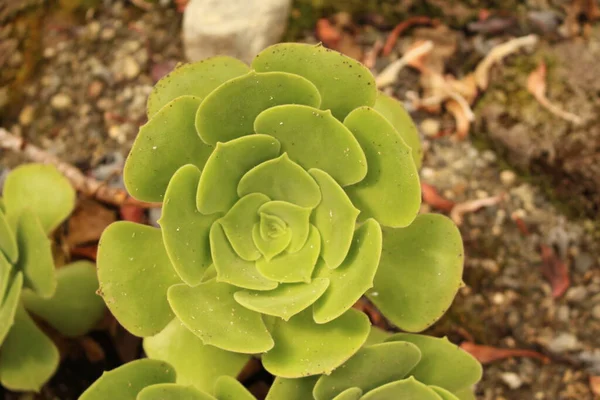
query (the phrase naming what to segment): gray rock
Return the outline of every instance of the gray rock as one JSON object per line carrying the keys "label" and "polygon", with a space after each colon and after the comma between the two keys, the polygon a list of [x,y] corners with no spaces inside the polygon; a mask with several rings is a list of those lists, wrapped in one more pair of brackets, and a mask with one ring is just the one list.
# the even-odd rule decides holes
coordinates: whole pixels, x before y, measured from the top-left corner
{"label": "gray rock", "polygon": [[568,289],[565,295],[566,300],[570,302],[577,303],[581,302],[581,301],[585,300],[588,295],[588,293],[587,289],[583,286],[575,286]]}
{"label": "gray rock", "polygon": [[549,350],[555,353],[562,353],[571,351],[579,349],[581,345],[577,337],[569,333],[564,332],[559,334],[553,339],[548,343]]}
{"label": "gray rock", "polygon": [[196,61],[217,55],[227,55],[238,58],[248,63],[253,59],[256,54],[266,47],[279,41],[285,29],[291,0],[246,0],[242,2],[234,0],[191,0],[187,6],[184,13],[182,34],[186,57],[191,61]]}
{"label": "gray rock", "polygon": [[510,372],[506,372],[501,374],[501,378],[504,383],[511,389],[513,390],[517,389],[521,387],[523,383],[521,378],[516,373]]}
{"label": "gray rock", "polygon": [[574,262],[575,269],[579,272],[584,273],[588,271],[592,266],[594,263],[594,258],[589,253],[585,252],[581,252],[575,257]]}

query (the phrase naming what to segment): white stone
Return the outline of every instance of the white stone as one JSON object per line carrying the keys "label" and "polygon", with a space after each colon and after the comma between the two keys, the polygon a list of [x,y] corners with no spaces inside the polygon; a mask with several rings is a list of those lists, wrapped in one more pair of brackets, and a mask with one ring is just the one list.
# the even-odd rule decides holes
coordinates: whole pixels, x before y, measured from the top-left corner
{"label": "white stone", "polygon": [[515,390],[522,386],[523,383],[521,378],[516,373],[510,372],[506,372],[501,374],[501,378],[504,383],[511,389]]}
{"label": "white stone", "polygon": [[184,13],[182,33],[185,53],[189,61],[197,61],[217,55],[227,55],[240,59],[249,64],[257,53],[270,45],[279,42],[285,29],[292,0],[191,0],[188,4]]}
{"label": "white stone", "polygon": [[54,95],[51,99],[51,105],[54,109],[59,110],[63,110],[69,108],[72,104],[72,99],[67,95],[63,93],[61,93]]}

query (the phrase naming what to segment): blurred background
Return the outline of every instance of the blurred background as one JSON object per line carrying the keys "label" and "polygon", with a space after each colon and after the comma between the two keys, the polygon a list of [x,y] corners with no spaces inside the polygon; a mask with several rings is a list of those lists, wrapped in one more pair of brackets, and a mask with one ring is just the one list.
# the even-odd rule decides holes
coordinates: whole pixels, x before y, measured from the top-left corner
{"label": "blurred background", "polygon": [[[465,285],[445,317],[425,333],[448,337],[484,363],[484,378],[477,388],[478,399],[600,399],[600,123],[600,2],[594,0],[141,0],[0,0],[0,129],[82,171],[88,178],[119,189],[122,165],[140,126],[146,122],[145,103],[154,83],[180,63],[225,53],[248,61],[265,46],[281,41],[319,42],[365,63],[377,78],[379,88],[403,101],[421,133],[425,153],[422,170],[423,210],[449,214],[460,227],[466,247]],[[108,316],[92,335],[71,342],[56,336],[63,360],[61,369],[39,395],[0,393],[4,399],[74,399],[103,371],[140,356],[140,343]],[[95,246],[103,228],[117,218],[155,223],[160,210],[131,206],[111,207],[89,199],[81,201],[67,226],[57,232],[57,256],[95,258]],[[0,171],[4,177],[10,168],[32,159],[28,153],[10,146],[3,137],[0,144]],[[259,394],[265,378],[249,370],[246,384]],[[387,323],[366,303],[373,320],[383,327]]]}

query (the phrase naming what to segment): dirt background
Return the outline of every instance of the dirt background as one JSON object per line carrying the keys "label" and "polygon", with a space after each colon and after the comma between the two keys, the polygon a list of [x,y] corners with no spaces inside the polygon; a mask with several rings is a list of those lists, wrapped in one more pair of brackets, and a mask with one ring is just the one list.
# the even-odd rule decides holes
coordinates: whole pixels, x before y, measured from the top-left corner
{"label": "dirt background", "polygon": [[[467,208],[482,199],[490,205],[458,215],[467,253],[464,279],[465,283],[448,314],[427,333],[449,336],[454,342],[491,346],[484,353],[476,347],[476,355],[487,358],[483,380],[477,387],[478,399],[560,399],[585,400],[599,398],[600,386],[593,377],[600,375],[600,231],[597,217],[600,204],[600,26],[594,24],[596,1],[523,1],[428,1],[296,0],[291,15],[285,39],[312,42],[329,38],[322,21],[339,34],[334,44],[343,52],[364,59],[376,45],[384,42],[395,25],[415,15],[439,19],[438,27],[416,26],[403,32],[390,55],[373,58],[373,72],[378,73],[419,39],[432,40],[441,55],[443,73],[461,79],[469,74],[489,50],[513,37],[536,33],[540,40],[534,48],[519,50],[491,69],[489,86],[472,103],[475,117],[465,140],[458,139],[456,121],[444,106],[428,111],[412,106],[410,93],[423,93],[425,81],[415,68],[404,68],[387,90],[406,103],[422,133],[425,155],[421,176],[429,191],[422,209],[443,212]],[[127,1],[0,1],[0,125],[101,180],[118,186],[120,169],[140,125],[145,123],[145,101],[154,83],[183,59],[180,37],[181,13],[167,0],[148,12]],[[0,393],[5,399],[75,399],[101,372],[140,354],[139,341],[125,335],[108,316],[101,329],[84,339],[68,341],[59,338],[64,361],[59,372],[39,395]],[[65,257],[84,255],[105,223],[126,212],[82,201],[74,218],[57,236]],[[582,121],[576,125],[546,111],[527,89],[528,78],[542,62],[547,66],[546,95],[559,108],[577,115]],[[18,154],[1,152],[2,173],[25,160]],[[503,358],[502,349],[535,351],[538,356]],[[102,220],[94,231],[81,232],[79,225],[100,215]],[[264,385],[259,374],[245,382],[259,393]],[[154,220],[153,214],[136,217]]]}

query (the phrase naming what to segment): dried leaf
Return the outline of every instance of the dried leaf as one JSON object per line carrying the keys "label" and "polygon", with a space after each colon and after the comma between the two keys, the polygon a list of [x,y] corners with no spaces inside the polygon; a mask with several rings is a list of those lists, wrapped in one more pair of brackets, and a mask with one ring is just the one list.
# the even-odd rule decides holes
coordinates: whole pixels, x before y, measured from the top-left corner
{"label": "dried leaf", "polygon": [[87,243],[97,242],[105,228],[110,224],[116,220],[116,213],[110,210],[95,200],[89,199],[83,199],[77,205],[68,223],[68,234],[66,240],[67,244],[72,248]]}
{"label": "dried leaf", "polygon": [[341,39],[341,34],[339,30],[326,18],[322,18],[317,21],[316,26],[316,35],[319,40],[328,48],[337,49],[338,44]]}
{"label": "dried leaf", "polygon": [[96,261],[98,249],[98,245],[93,245],[89,246],[85,246],[72,248],[70,252],[73,257],[85,258],[94,261]]}
{"label": "dried leaf", "polygon": [[535,35],[530,35],[513,39],[494,47],[482,61],[477,66],[474,74],[477,85],[481,90],[487,89],[489,82],[489,75],[491,67],[495,64],[498,63],[507,56],[517,51],[523,47],[534,46],[537,42],[539,38]]}
{"label": "dried leaf", "polygon": [[483,207],[488,207],[497,204],[504,199],[504,195],[499,195],[480,199],[472,200],[461,203],[456,204],[452,210],[450,215],[452,219],[456,224],[460,226],[463,221],[463,215],[470,212],[474,212],[478,210]]}
{"label": "dried leaf", "polygon": [[387,37],[382,53],[385,56],[389,55],[392,51],[397,41],[399,36],[406,30],[411,27],[417,25],[430,25],[437,26],[439,23],[439,21],[426,16],[414,16],[398,24]]}
{"label": "dried leaf", "polygon": [[145,219],[144,209],[140,207],[133,205],[124,205],[120,207],[120,215],[123,220],[139,223],[143,223]]}
{"label": "dried leaf", "polygon": [[96,341],[90,337],[86,336],[79,338],[78,342],[83,349],[86,357],[90,362],[94,363],[99,362],[105,359],[105,355],[104,351],[100,345]]}
{"label": "dried leaf", "polygon": [[421,186],[423,199],[424,202],[434,208],[445,212],[449,212],[455,207],[455,203],[441,196],[438,192],[435,187],[426,183],[421,182]]}
{"label": "dried leaf", "polygon": [[570,285],[570,280],[567,263],[559,258],[552,247],[542,244],[540,247],[542,260],[541,271],[544,276],[549,282],[552,288],[552,294],[553,298],[557,298],[563,295]]}
{"label": "dried leaf", "polygon": [[465,113],[465,109],[461,105],[460,103],[453,99],[446,102],[446,109],[454,116],[456,123],[456,135],[458,139],[463,140],[467,137],[470,129],[470,121],[468,117]]}
{"label": "dried leaf", "polygon": [[590,376],[589,381],[590,388],[593,394],[597,396],[600,396],[600,376]]}
{"label": "dried leaf", "polygon": [[540,360],[545,364],[550,362],[550,360],[547,356],[535,351],[523,349],[505,349],[482,345],[478,345],[472,342],[463,342],[460,346],[461,348],[469,353],[483,364],[487,364],[499,360],[516,357],[521,357],[536,358]]}
{"label": "dried leaf", "polygon": [[546,96],[546,75],[547,71],[545,63],[541,62],[537,68],[533,71],[530,74],[527,81],[527,89],[536,99],[541,105],[554,115],[571,122],[575,124],[580,124],[584,121],[579,117],[571,113],[565,111],[551,102]]}
{"label": "dried leaf", "polygon": [[394,84],[401,69],[418,59],[433,49],[433,42],[429,41],[425,41],[420,43],[405,53],[403,57],[389,64],[376,78],[376,84],[378,88],[382,88]]}

